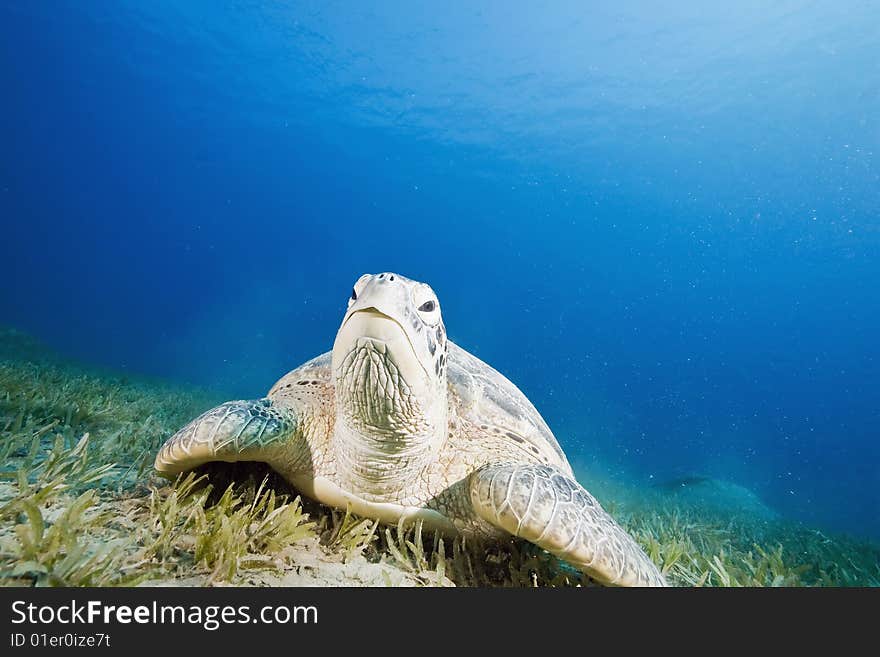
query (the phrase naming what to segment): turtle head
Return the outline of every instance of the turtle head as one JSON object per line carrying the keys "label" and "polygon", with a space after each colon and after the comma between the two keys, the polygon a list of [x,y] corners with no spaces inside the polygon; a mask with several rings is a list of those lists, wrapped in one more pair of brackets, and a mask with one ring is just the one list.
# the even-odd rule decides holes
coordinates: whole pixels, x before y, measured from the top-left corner
{"label": "turtle head", "polygon": [[332,365],[337,407],[337,428],[346,433],[345,440],[364,440],[382,453],[399,453],[437,448],[446,437],[447,405],[446,369],[447,363],[447,341],[438,298],[430,286],[393,273],[364,274],[354,284],[342,322],[333,346]]}

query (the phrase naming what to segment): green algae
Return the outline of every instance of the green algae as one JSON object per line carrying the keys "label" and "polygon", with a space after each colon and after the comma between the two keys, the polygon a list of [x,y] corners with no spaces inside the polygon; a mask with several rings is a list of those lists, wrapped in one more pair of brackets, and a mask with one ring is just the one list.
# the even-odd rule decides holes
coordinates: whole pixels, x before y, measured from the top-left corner
{"label": "green algae", "polygon": [[[590,579],[532,545],[515,539],[491,543],[424,532],[421,524],[389,526],[330,509],[299,496],[282,479],[260,464],[213,464],[170,483],[152,474],[152,458],[164,440],[193,417],[224,400],[207,391],[90,370],[59,360],[21,333],[0,330],[0,583],[7,585],[106,586],[185,580],[201,584],[246,583],[249,572],[284,572],[297,567],[297,545],[321,551],[342,561],[364,559],[403,571],[416,583],[425,586],[590,586]],[[643,547],[673,585],[685,586],[880,586],[880,547],[856,538],[834,535],[782,520],[752,519],[678,501],[660,488],[621,505],[599,499]]]}

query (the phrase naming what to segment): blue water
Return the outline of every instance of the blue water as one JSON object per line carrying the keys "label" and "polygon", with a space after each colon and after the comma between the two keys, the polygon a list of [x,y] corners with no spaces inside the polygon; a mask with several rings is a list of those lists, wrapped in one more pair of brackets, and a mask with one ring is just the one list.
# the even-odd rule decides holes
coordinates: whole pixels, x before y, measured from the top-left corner
{"label": "blue water", "polygon": [[572,459],[639,485],[694,473],[722,478],[750,488],[783,514],[822,527],[880,537],[880,6],[870,1],[684,2],[435,3],[126,2],[93,0],[88,2],[0,2],[0,322],[31,332],[66,354],[100,365],[215,387],[233,397],[260,397],[283,372],[330,347],[353,282],[364,272],[393,271],[428,282],[438,291],[450,337],[508,375],[539,407]]}

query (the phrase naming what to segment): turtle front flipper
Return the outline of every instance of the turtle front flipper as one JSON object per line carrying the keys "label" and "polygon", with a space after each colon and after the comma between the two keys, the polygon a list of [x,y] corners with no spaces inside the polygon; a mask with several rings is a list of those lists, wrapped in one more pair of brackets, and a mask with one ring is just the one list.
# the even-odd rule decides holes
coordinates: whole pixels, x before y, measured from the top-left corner
{"label": "turtle front flipper", "polygon": [[471,501],[476,514],[488,522],[537,545],[605,584],[625,586],[665,586],[666,582],[657,567],[637,544],[600,505],[597,500],[573,479],[554,467],[534,464],[499,464],[485,466],[471,475],[469,483]]}
{"label": "turtle front flipper", "polygon": [[268,398],[261,399],[229,401],[206,412],[178,431],[166,441],[157,454],[154,467],[163,476],[171,477],[209,462],[261,461],[272,465],[282,453],[286,474],[307,467],[309,459],[308,448],[299,430],[300,422],[295,411]]}

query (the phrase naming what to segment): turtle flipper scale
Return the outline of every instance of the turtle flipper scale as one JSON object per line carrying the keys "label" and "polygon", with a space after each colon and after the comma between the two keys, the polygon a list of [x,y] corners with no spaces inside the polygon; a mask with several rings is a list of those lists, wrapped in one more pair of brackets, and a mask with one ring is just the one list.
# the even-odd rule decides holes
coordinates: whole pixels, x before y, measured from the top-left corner
{"label": "turtle flipper scale", "polygon": [[553,466],[508,463],[485,466],[471,475],[469,483],[471,502],[477,515],[492,524],[532,542],[603,583],[624,586],[665,586],[666,582],[659,570],[636,543],[577,481]]}
{"label": "turtle flipper scale", "polygon": [[171,477],[211,461],[270,461],[276,446],[285,445],[288,452],[297,450],[299,420],[295,411],[266,398],[254,400],[239,400],[226,402],[204,413],[171,436],[160,449],[155,460],[154,467],[160,474]]}

